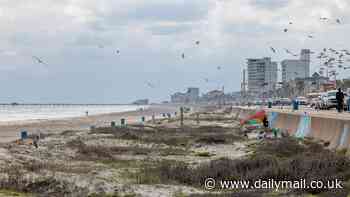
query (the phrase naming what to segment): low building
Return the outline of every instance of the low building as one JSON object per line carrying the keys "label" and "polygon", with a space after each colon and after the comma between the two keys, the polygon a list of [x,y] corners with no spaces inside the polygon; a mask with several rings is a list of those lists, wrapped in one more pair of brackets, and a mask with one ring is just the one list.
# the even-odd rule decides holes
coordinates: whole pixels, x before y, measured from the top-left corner
{"label": "low building", "polygon": [[171,96],[171,102],[174,103],[195,103],[199,101],[199,88],[189,87],[191,88],[188,88],[186,93],[178,92],[172,95]]}
{"label": "low building", "polygon": [[142,99],[135,101],[131,104],[136,105],[148,105],[149,104],[149,100],[147,99]]}

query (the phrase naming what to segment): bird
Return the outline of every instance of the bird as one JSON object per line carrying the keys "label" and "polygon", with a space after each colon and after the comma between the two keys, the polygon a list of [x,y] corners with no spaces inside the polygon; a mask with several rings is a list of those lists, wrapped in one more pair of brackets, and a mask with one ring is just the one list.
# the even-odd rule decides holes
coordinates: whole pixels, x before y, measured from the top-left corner
{"label": "bird", "polygon": [[185,54],[183,52],[181,56],[183,60],[184,58],[185,60]]}
{"label": "bird", "polygon": [[151,88],[155,88],[155,87],[152,83],[148,82],[147,81],[146,85]]}
{"label": "bird", "polygon": [[341,24],[341,20],[340,19],[336,19],[336,22],[339,24]]}
{"label": "bird", "polygon": [[288,29],[286,28],[285,27],[284,32],[288,32]]}
{"label": "bird", "polygon": [[292,23],[294,22],[289,22],[290,25],[294,24]]}
{"label": "bird", "polygon": [[219,66],[218,65],[217,70],[221,70],[221,66]]}
{"label": "bird", "polygon": [[308,38],[315,38],[311,35],[308,35]]}
{"label": "bird", "polygon": [[36,56],[31,56],[40,64],[48,65],[43,61],[43,60]]}
{"label": "bird", "polygon": [[116,50],[116,53],[119,54],[121,52],[118,50]]}
{"label": "bird", "polygon": [[270,47],[271,51],[274,53],[276,53],[276,50],[272,47]]}
{"label": "bird", "polygon": [[200,43],[200,41],[196,41],[196,45],[199,45]]}
{"label": "bird", "polygon": [[320,20],[321,20],[325,21],[329,19],[326,17],[321,17]]}

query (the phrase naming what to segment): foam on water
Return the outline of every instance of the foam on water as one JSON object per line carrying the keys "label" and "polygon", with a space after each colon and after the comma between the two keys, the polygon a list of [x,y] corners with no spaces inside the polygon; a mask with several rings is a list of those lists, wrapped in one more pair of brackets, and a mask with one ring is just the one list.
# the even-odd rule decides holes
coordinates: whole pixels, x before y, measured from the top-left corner
{"label": "foam on water", "polygon": [[147,108],[148,106],[123,105],[122,105],[0,105],[0,122],[18,121],[29,120],[38,120],[57,119],[86,116],[86,111],[88,111],[90,116],[91,115],[106,114],[111,113],[122,112],[133,111],[137,110],[141,108]]}

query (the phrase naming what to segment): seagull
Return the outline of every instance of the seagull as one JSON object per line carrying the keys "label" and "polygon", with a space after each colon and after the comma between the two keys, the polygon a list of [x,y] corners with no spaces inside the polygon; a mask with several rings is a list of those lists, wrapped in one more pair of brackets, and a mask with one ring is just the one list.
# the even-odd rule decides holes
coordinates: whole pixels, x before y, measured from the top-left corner
{"label": "seagull", "polygon": [[121,52],[118,50],[115,52],[118,54]]}
{"label": "seagull", "polygon": [[326,17],[321,17],[320,20],[321,20],[325,21],[329,19]]}
{"label": "seagull", "polygon": [[308,35],[308,38],[315,38],[311,35]]}
{"label": "seagull", "polygon": [[276,53],[276,50],[272,47],[269,48],[271,49],[273,53]]}
{"label": "seagull", "polygon": [[286,28],[285,27],[284,32],[288,32],[288,29]]}
{"label": "seagull", "polygon": [[336,22],[339,24],[341,24],[341,20],[340,19],[336,19]]}
{"label": "seagull", "polygon": [[200,43],[200,41],[196,41],[196,45],[199,45]]}
{"label": "seagull", "polygon": [[148,87],[152,88],[156,88],[155,87],[152,83],[148,82],[146,83]]}
{"label": "seagull", "polygon": [[217,70],[221,70],[221,66],[219,66],[218,65]]}
{"label": "seagull", "polygon": [[47,65],[45,62],[38,57],[36,56],[31,56],[40,64],[42,64]]}
{"label": "seagull", "polygon": [[294,22],[289,22],[290,25],[294,24],[292,23]]}
{"label": "seagull", "polygon": [[183,52],[181,56],[183,60],[184,58],[185,60],[185,54]]}

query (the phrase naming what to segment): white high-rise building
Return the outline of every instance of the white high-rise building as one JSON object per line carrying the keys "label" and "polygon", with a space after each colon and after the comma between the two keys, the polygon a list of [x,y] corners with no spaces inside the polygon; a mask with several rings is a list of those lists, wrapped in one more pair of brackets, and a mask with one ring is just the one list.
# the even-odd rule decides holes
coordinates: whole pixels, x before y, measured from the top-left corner
{"label": "white high-rise building", "polygon": [[257,93],[261,93],[275,90],[277,83],[277,73],[278,69],[277,66],[277,62],[273,62],[272,63],[271,58],[265,57],[266,58],[256,59],[248,59],[247,65],[248,77],[248,89],[250,92]]}
{"label": "white high-rise building", "polygon": [[282,68],[282,80],[283,82],[287,82],[293,80],[297,78],[305,78],[310,77],[310,50],[308,49],[302,49],[301,52],[300,59],[291,60],[291,59],[284,60],[281,62]]}

